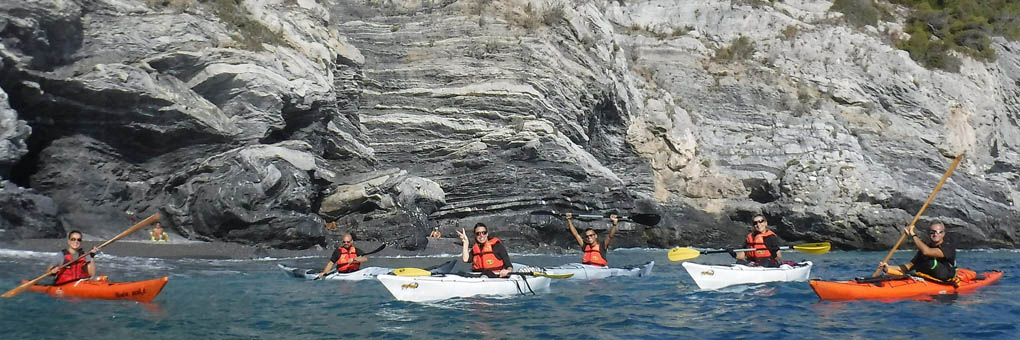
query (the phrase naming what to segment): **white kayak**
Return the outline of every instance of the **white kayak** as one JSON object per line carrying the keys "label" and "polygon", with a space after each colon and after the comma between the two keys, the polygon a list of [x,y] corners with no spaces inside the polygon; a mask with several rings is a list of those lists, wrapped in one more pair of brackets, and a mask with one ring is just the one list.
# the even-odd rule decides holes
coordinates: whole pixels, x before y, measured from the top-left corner
{"label": "white kayak", "polygon": [[574,274],[567,279],[574,280],[596,280],[616,276],[645,277],[650,275],[655,262],[652,261],[638,266],[624,267],[605,267],[588,265],[577,263],[573,263],[550,267],[534,267],[526,266],[519,270],[516,263],[513,271],[526,271],[542,272],[553,275]]}
{"label": "white kayak", "polygon": [[383,274],[376,277],[397,300],[417,302],[443,300],[456,297],[532,295],[540,291],[548,291],[551,278],[526,275],[512,275],[508,278],[467,277],[454,274],[440,274],[429,276],[400,276],[388,274]]}
{"label": "white kayak", "polygon": [[703,265],[684,261],[683,266],[699,287],[704,290],[714,290],[733,285],[775,282],[807,281],[813,264],[809,260],[792,265],[784,264],[778,267],[766,267],[738,265]]}
{"label": "white kayak", "polygon": [[[334,271],[322,278],[325,280],[348,280],[353,281],[373,279],[378,275],[392,272],[393,268],[373,267],[364,267],[357,271],[346,273],[341,273]],[[321,271],[321,269],[302,269],[288,266],[278,263],[278,267],[292,276],[297,278],[301,278],[310,280],[314,280]]]}

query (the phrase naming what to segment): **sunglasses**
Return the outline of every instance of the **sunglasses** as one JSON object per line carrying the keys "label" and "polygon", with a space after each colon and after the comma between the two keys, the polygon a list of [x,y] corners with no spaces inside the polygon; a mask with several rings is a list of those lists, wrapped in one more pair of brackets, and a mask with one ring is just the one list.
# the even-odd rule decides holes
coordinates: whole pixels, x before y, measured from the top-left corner
{"label": "sunglasses", "polygon": [[933,230],[928,233],[931,235],[936,235],[945,233],[945,231],[937,230]]}
{"label": "sunglasses", "polygon": [[589,237],[595,237],[598,235],[594,234],[587,234],[584,236]]}
{"label": "sunglasses", "polygon": [[74,242],[79,242],[83,239],[79,238],[69,238],[69,241]]}
{"label": "sunglasses", "polygon": [[767,222],[764,220],[754,220],[753,223],[755,225]]}
{"label": "sunglasses", "polygon": [[478,236],[486,235],[487,233],[487,231],[482,231],[484,232],[475,232],[475,235]]}

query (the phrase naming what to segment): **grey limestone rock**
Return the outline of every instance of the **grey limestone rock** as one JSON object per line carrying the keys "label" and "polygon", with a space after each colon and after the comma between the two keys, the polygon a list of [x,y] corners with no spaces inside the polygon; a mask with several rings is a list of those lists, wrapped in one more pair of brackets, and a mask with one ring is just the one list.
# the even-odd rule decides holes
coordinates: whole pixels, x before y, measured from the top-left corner
{"label": "grey limestone rock", "polygon": [[[403,249],[424,250],[428,231],[437,224],[446,234],[484,222],[514,250],[574,248],[561,218],[528,214],[539,209],[597,214],[655,212],[664,216],[658,227],[623,222],[615,246],[739,245],[754,214],[765,214],[781,237],[789,241],[833,241],[838,248],[887,249],[917,212],[955,155],[967,156],[923,215],[920,226],[943,220],[961,247],[1015,247],[1019,239],[1020,155],[1020,43],[994,38],[997,60],[988,64],[964,57],[960,73],[925,69],[887,41],[904,35],[902,10],[876,28],[846,25],[828,1],[479,1],[236,1],[44,0],[4,2],[0,7],[0,89],[9,96],[0,109],[0,171],[11,171],[13,200],[48,196],[54,207],[14,213],[34,225],[53,224],[46,213],[99,237],[111,236],[135,219],[159,211],[167,228],[193,239],[222,240],[286,248],[329,246],[347,231],[364,240],[394,241]],[[604,230],[607,222],[601,219],[580,224]]]}

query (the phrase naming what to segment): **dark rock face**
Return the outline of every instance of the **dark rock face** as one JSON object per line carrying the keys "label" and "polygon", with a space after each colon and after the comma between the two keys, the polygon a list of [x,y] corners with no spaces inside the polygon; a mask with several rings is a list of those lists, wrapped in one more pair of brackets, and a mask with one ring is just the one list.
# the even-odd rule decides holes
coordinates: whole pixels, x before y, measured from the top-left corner
{"label": "dark rock face", "polygon": [[65,231],[59,218],[56,204],[48,197],[40,194],[34,190],[21,188],[8,181],[0,181],[0,240],[9,240],[27,238],[59,238],[64,236]]}
{"label": "dark rock face", "polygon": [[[406,251],[427,248],[426,234],[437,224],[446,237],[482,221],[515,251],[575,249],[576,244],[559,217],[530,215],[533,209],[605,214],[658,213],[664,217],[656,227],[623,221],[614,247],[727,246],[740,244],[754,214],[763,213],[783,240],[830,241],[843,248],[878,249],[891,247],[955,155],[966,151],[966,159],[922,216],[920,227],[942,220],[962,247],[1018,245],[1019,159],[1020,54],[1015,42],[1001,41],[998,63],[967,62],[961,75],[925,70],[886,44],[883,35],[834,24],[827,9],[810,2],[754,7],[715,1],[621,3],[600,0],[558,7],[553,1],[526,7],[513,1],[450,1],[410,3],[317,2],[65,1],[6,1],[0,7],[0,175],[4,179],[3,238],[50,237],[75,227],[98,237],[111,237],[139,219],[161,211],[164,226],[192,239],[219,240],[283,248],[330,247],[346,231],[362,240],[391,241]],[[744,61],[721,58],[741,33],[755,41]],[[578,227],[606,230],[608,220],[578,221]],[[885,32],[898,32],[897,23],[883,23]]]}
{"label": "dark rock face", "polygon": [[8,103],[8,95],[0,88],[0,178],[9,178],[11,170],[14,166],[24,155],[28,153],[28,149],[26,141],[31,133],[31,130],[24,120],[19,120],[16,112],[11,109]]}

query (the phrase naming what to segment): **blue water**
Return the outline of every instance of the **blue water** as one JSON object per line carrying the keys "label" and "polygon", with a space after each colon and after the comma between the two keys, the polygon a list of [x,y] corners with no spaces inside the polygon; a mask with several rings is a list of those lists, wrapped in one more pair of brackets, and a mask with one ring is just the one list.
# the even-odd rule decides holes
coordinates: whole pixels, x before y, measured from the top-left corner
{"label": "blue water", "polygon": [[[1015,339],[1020,318],[1020,271],[1015,250],[976,250],[960,252],[958,262],[975,270],[1001,269],[1007,273],[1001,281],[974,293],[928,300],[830,302],[821,302],[805,282],[730,287],[722,291],[701,292],[679,264],[667,261],[665,250],[625,249],[610,252],[613,264],[635,264],[656,260],[653,276],[645,279],[615,278],[599,281],[554,281],[550,293],[506,299],[467,298],[424,304],[395,301],[378,282],[305,281],[287,277],[275,267],[278,262],[305,267],[322,267],[328,253],[319,258],[239,260],[171,260],[108,256],[100,257],[100,272],[117,281],[141,280],[166,275],[172,277],[163,292],[150,304],[120,301],[61,300],[30,292],[8,299],[0,299],[0,337],[7,339],[53,339],[61,337],[84,337],[92,339],[283,338],[293,339],[346,337],[392,339],[558,338],[579,339],[597,338],[652,339],[689,337],[694,339],[783,338],[839,338],[928,339]],[[811,278],[844,279],[871,274],[884,252],[835,252],[819,255],[784,252],[787,260],[813,260],[816,265]],[[41,272],[54,253],[0,250],[0,286],[4,291]],[[426,267],[453,258],[449,256],[416,258],[373,258],[372,265],[392,267]],[[576,261],[579,255],[516,256],[514,262],[536,265],[553,265]],[[730,259],[724,254],[701,256],[696,263],[726,264]],[[896,263],[908,260],[913,253],[900,250],[893,258]]]}

